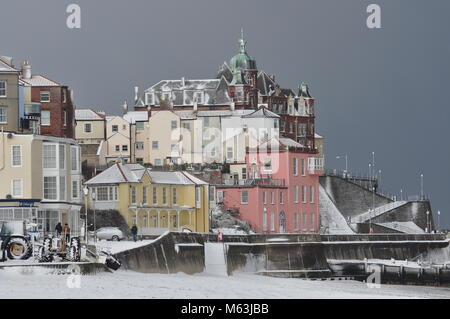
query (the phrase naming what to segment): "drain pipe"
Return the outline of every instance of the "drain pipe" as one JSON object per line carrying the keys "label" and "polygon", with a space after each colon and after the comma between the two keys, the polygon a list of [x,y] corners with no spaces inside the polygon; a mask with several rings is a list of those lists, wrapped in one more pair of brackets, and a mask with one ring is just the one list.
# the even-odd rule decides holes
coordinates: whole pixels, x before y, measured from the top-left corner
{"label": "drain pipe", "polygon": [[3,170],[5,166],[5,146],[4,133],[3,126],[1,130],[2,138],[2,161],[1,165],[0,170]]}

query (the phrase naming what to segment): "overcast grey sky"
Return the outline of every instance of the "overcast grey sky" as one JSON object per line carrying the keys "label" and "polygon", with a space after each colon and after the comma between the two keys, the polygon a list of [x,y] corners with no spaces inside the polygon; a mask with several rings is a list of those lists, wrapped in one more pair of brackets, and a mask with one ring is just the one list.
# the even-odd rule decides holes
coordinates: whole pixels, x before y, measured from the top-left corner
{"label": "overcast grey sky", "polygon": [[[25,58],[31,61],[34,71],[69,85],[75,92],[75,102],[78,107],[92,107],[120,115],[120,106],[126,98],[132,103],[134,85],[144,89],[162,79],[214,77],[220,64],[235,55],[241,26],[245,30],[249,53],[256,58],[258,67],[274,74],[281,85],[295,89],[300,81],[309,82],[311,91],[317,100],[317,131],[326,137],[327,168],[342,168],[345,163],[334,156],[348,153],[350,171],[367,172],[372,151],[376,151],[376,167],[382,170],[382,188],[397,194],[401,188],[409,195],[420,193],[420,173],[424,174],[425,193],[431,196],[434,213],[441,209],[441,224],[450,227],[450,184],[449,109],[448,94],[450,86],[450,0],[279,0],[275,1],[257,0],[151,0],[74,0],[70,1],[54,0],[3,0],[0,6],[0,55],[14,56],[16,64]],[[369,30],[366,26],[366,7],[372,2],[382,7],[382,30]],[[71,3],[80,4],[82,12],[81,30],[71,30],[66,27],[66,6]]]}

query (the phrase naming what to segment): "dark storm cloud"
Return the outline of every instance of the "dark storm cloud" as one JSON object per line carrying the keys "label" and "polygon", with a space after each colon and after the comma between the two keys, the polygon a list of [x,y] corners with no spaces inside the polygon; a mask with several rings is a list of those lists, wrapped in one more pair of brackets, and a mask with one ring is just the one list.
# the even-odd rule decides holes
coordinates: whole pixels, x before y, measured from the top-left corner
{"label": "dark storm cloud", "polygon": [[[0,54],[14,56],[16,64],[25,58],[30,60],[35,71],[67,84],[75,91],[76,106],[99,108],[115,114],[120,113],[120,106],[126,98],[131,103],[134,85],[144,89],[159,80],[183,77],[200,78],[214,77],[220,64],[236,52],[240,27],[244,28],[250,54],[256,58],[259,68],[275,74],[281,85],[295,89],[300,81],[308,82],[317,101],[317,131],[326,137],[327,166],[343,168],[344,163],[335,155],[348,153],[350,170],[366,172],[372,151],[376,151],[376,167],[382,170],[382,187],[396,194],[402,187],[407,194],[417,194],[420,189],[420,172],[425,175],[425,193],[431,195],[434,212],[440,209],[446,226],[450,228],[450,167],[448,90],[450,86],[449,59],[450,2],[446,0],[422,1],[339,0],[269,1],[257,0],[216,1],[206,0],[162,1],[74,0],[70,2],[58,0],[22,1],[2,1],[0,9]],[[382,9],[382,30],[370,30],[365,27],[366,8],[369,3],[378,3]],[[82,30],[68,30],[65,25],[67,4],[74,2],[82,8]]]}

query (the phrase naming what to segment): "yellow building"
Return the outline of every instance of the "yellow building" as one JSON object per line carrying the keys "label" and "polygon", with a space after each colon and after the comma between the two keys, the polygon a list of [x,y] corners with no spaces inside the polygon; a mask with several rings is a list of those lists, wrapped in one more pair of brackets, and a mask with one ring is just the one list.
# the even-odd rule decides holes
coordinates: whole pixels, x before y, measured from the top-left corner
{"label": "yellow building", "polygon": [[186,172],[176,171],[155,171],[147,169],[138,164],[127,164],[117,163],[85,183],[90,190],[89,194],[89,207],[99,210],[117,209],[125,219],[130,227],[136,223],[140,235],[149,236],[159,235],[167,231],[181,231],[184,227],[195,232],[209,232],[209,218],[210,204],[209,197],[210,193],[209,184]]}

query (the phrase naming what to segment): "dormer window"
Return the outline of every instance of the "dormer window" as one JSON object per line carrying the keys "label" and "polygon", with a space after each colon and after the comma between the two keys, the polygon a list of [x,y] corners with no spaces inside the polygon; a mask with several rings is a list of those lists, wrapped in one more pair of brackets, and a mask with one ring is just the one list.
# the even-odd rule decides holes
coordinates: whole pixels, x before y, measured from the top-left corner
{"label": "dormer window", "polygon": [[204,104],[204,92],[200,91],[198,91],[194,93],[194,100],[196,100],[198,104]]}
{"label": "dormer window", "polygon": [[169,92],[163,92],[161,96],[161,99],[166,101],[170,101],[171,93]]}
{"label": "dormer window", "polygon": [[146,93],[145,96],[145,104],[148,105],[153,105],[155,104],[154,99],[154,93]]}

